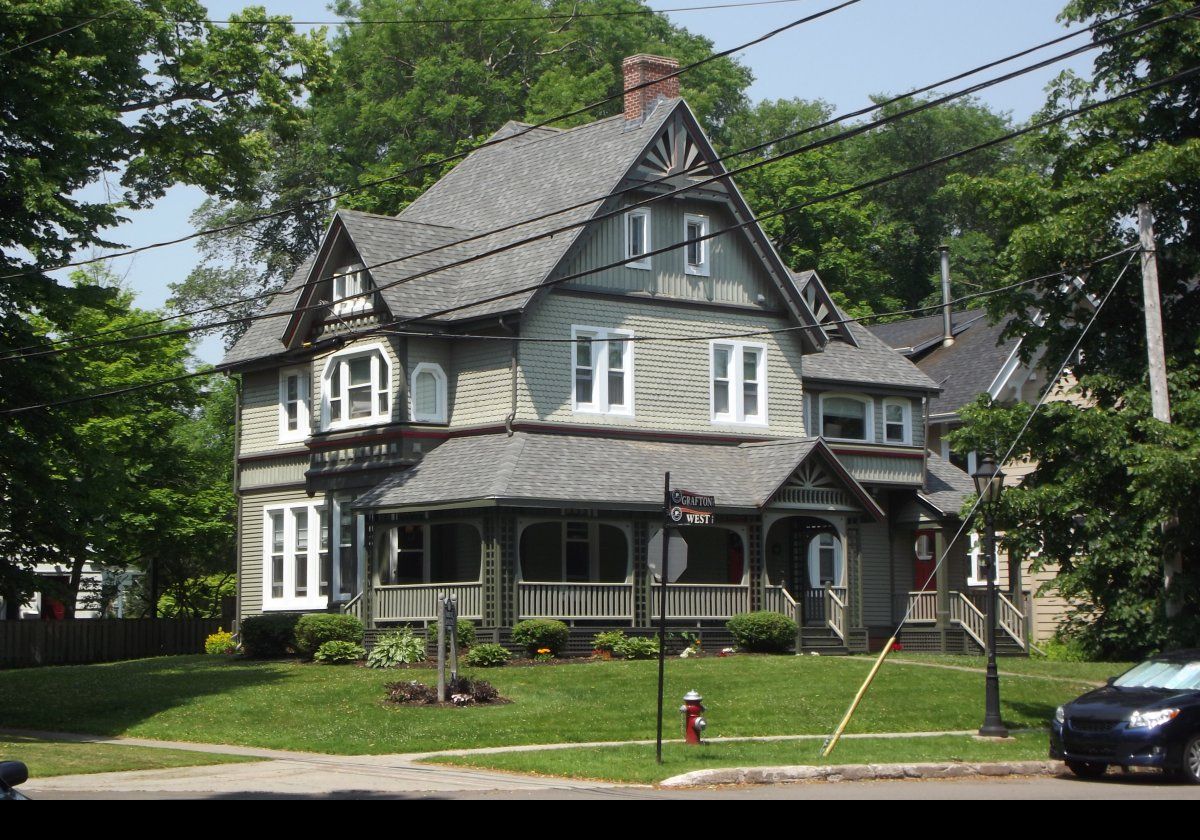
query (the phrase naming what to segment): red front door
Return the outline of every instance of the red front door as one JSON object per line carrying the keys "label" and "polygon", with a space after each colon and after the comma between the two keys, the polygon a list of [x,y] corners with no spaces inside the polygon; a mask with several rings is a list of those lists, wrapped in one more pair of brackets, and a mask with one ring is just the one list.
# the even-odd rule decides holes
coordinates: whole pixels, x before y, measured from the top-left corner
{"label": "red front door", "polygon": [[914,591],[933,591],[936,587],[936,583],[933,579],[936,571],[935,531],[917,531],[914,546],[913,573]]}

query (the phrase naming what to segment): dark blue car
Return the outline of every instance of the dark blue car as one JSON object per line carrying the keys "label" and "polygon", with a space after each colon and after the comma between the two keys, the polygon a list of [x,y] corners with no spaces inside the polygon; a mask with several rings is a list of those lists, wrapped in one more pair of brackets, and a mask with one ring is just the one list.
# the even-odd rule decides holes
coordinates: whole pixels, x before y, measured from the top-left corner
{"label": "dark blue car", "polygon": [[1108,683],[1105,687],[1092,691],[1057,709],[1051,731],[1050,756],[1063,760],[1071,771],[1080,777],[1097,777],[1105,773],[1110,765],[1156,767],[1200,785],[1200,650],[1184,650],[1159,655],[1141,663]]}

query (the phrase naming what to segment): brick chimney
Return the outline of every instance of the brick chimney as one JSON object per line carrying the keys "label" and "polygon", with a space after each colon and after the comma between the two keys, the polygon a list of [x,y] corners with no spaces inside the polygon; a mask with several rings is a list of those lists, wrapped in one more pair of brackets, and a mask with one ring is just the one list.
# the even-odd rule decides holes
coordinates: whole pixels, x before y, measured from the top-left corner
{"label": "brick chimney", "polygon": [[[625,95],[624,100],[624,116],[627,121],[640,121],[646,114],[650,106],[659,98],[674,98],[679,96],[679,77],[662,78],[679,69],[679,61],[673,58],[643,54],[626,57],[622,64]],[[649,82],[654,82],[634,91],[630,89]]]}

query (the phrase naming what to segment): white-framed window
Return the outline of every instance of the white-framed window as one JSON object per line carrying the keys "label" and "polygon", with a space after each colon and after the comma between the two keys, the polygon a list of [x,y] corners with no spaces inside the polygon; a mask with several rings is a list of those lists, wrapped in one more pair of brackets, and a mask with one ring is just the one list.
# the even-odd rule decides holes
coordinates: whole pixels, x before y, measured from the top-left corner
{"label": "white-framed window", "polygon": [[632,332],[585,326],[572,326],[573,347],[572,364],[572,400],[573,410],[580,413],[606,414],[632,416],[634,411],[633,362],[633,342],[624,339],[632,338]]}
{"label": "white-framed window", "polygon": [[651,269],[651,259],[647,254],[652,250],[651,239],[651,211],[647,208],[638,208],[625,213],[624,218],[627,267],[639,269]]}
{"label": "white-framed window", "polygon": [[809,544],[809,585],[813,588],[821,588],[826,585],[841,586],[843,582],[844,564],[841,538],[832,532],[823,532],[812,539]]}
{"label": "white-framed window", "polygon": [[279,375],[279,441],[304,441],[310,433],[311,408],[310,403],[310,376],[308,368],[283,368]]}
{"label": "white-framed window", "polygon": [[744,342],[714,341],[710,343],[710,415],[713,423],[734,423],[767,426],[767,380],[766,345]]}
{"label": "white-framed window", "polygon": [[441,366],[435,363],[422,362],[415,367],[412,374],[410,389],[411,415],[414,422],[431,423],[447,423],[447,378]]}
{"label": "white-framed window", "polygon": [[692,241],[698,238],[709,235],[709,222],[706,216],[691,214],[685,214],[684,221],[684,238],[687,243],[684,248],[684,261],[685,273],[690,275],[705,276],[710,276],[710,240]]}
{"label": "white-framed window", "polygon": [[986,586],[987,582],[986,569],[984,565],[984,543],[978,532],[970,532],[969,537],[968,562],[968,572],[967,585],[973,587]]}
{"label": "white-framed window", "polygon": [[910,400],[903,398],[886,398],[883,403],[884,442],[889,444],[908,445],[912,444],[912,404]]}
{"label": "white-framed window", "polygon": [[338,267],[331,273],[333,310],[336,314],[350,314],[371,309],[371,297],[368,293],[370,286],[367,272],[362,263]]}
{"label": "white-framed window", "polygon": [[860,442],[874,442],[874,404],[871,398],[859,394],[820,394],[821,435],[827,439]]}
{"label": "white-framed window", "polygon": [[329,594],[328,559],[329,531],[325,505],[321,502],[307,502],[298,504],[264,507],[264,529],[263,610],[321,609],[327,606]]}
{"label": "white-framed window", "polygon": [[329,539],[334,549],[330,559],[324,560],[325,576],[332,581],[333,600],[340,602],[348,601],[362,591],[362,582],[365,575],[365,517],[361,515],[355,516],[352,511],[353,496],[346,493],[337,493],[331,497],[328,508],[322,508],[322,514],[329,514],[332,526]]}
{"label": "white-framed window", "polygon": [[322,384],[322,430],[328,430],[390,421],[391,377],[391,364],[382,344],[375,344],[348,348],[330,357],[326,363]]}

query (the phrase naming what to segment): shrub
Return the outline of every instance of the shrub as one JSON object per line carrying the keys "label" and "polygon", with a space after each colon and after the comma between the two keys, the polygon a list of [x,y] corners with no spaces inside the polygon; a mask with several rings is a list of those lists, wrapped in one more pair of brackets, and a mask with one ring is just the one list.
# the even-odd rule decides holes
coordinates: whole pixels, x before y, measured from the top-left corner
{"label": "shrub", "polygon": [[548,649],[552,655],[557,655],[566,647],[569,635],[569,628],[561,621],[546,619],[532,619],[519,622],[514,627],[512,633],[513,642],[525,648],[532,656],[540,649]]}
{"label": "shrub", "polygon": [[474,667],[498,667],[506,664],[512,655],[501,645],[492,643],[485,643],[472,646],[464,658],[465,664]]}
{"label": "shrub", "polygon": [[205,653],[212,655],[228,655],[236,652],[236,644],[232,633],[219,629],[217,632],[208,636],[205,641]]}
{"label": "shrub", "polygon": [[409,681],[389,684],[384,688],[388,693],[387,700],[392,703],[403,704],[431,704],[437,702],[436,689],[416,681]]}
{"label": "shrub", "polygon": [[1079,640],[1059,635],[1042,643],[1041,647],[1047,659],[1051,661],[1068,662],[1087,662],[1093,660],[1084,646]]}
{"label": "shrub", "polygon": [[356,662],[366,657],[366,651],[361,645],[353,642],[337,640],[331,640],[321,644],[314,655],[314,660],[323,664],[348,664]]}
{"label": "shrub", "polygon": [[476,644],[476,630],[475,626],[471,621],[460,619],[457,623],[457,642],[460,653]]}
{"label": "shrub", "polygon": [[650,637],[640,637],[636,636],[623,639],[612,648],[614,657],[631,660],[644,659],[649,659],[657,657],[659,648],[657,639]]}
{"label": "shrub", "polygon": [[426,659],[426,647],[423,639],[415,635],[411,628],[406,627],[401,630],[384,634],[378,638],[367,658],[367,665],[371,668],[387,668],[402,664],[421,662]]}
{"label": "shrub", "polygon": [[626,639],[626,634],[620,630],[600,632],[593,637],[593,650],[600,651],[614,652],[616,646]]}
{"label": "shrub", "polygon": [[794,620],[782,614],[768,611],[737,614],[727,622],[727,628],[733,636],[738,646],[748,651],[763,652],[786,652],[794,644],[797,626]]}
{"label": "shrub", "polygon": [[352,615],[335,613],[316,613],[303,615],[295,624],[295,640],[297,650],[307,656],[312,656],[325,642],[336,641],[346,642],[361,646],[364,639],[364,628],[361,620]]}
{"label": "shrub", "polygon": [[274,658],[294,654],[296,649],[295,627],[301,616],[297,614],[275,613],[247,617],[242,620],[240,630],[243,651],[247,656],[257,658]]}

